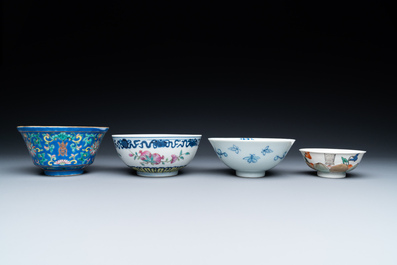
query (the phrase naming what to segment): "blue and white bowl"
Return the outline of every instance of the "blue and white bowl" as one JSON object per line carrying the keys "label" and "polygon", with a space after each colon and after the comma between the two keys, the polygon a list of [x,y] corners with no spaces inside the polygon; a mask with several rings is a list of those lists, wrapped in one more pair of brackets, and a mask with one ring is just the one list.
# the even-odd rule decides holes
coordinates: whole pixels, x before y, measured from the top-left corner
{"label": "blue and white bowl", "polygon": [[264,177],[266,171],[274,167],[284,159],[295,141],[294,139],[266,138],[209,138],[209,140],[220,160],[225,164],[236,171],[236,176],[251,178]]}
{"label": "blue and white bowl", "polygon": [[95,156],[99,148],[104,135],[108,131],[108,127],[74,126],[18,126],[17,128],[24,140],[35,165],[43,169],[46,175],[55,176],[78,175],[83,173],[85,168],[94,162]]}
{"label": "blue and white bowl", "polygon": [[122,161],[129,167],[137,171],[137,174],[141,176],[154,177],[164,177],[177,175],[179,170],[187,165],[194,157],[197,151],[201,139],[201,135],[164,134],[119,134],[117,135],[112,135],[115,147],[118,154]]}

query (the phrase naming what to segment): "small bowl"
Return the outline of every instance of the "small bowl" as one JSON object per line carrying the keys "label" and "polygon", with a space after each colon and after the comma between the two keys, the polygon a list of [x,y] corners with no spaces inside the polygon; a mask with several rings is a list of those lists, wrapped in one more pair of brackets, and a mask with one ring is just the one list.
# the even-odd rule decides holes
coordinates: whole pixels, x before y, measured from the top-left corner
{"label": "small bowl", "polygon": [[265,176],[265,172],[280,163],[285,157],[295,141],[294,139],[266,138],[209,138],[209,140],[220,160],[228,166],[236,171],[236,176],[251,178],[256,178]]}
{"label": "small bowl", "polygon": [[57,176],[78,175],[84,173],[84,168],[93,163],[101,142],[105,134],[108,130],[108,127],[72,126],[18,126],[17,129],[21,133],[24,140],[35,165],[43,169],[45,174],[51,176]]}
{"label": "small bowl", "polygon": [[187,165],[194,157],[197,151],[201,139],[201,135],[164,134],[163,134],[121,134],[117,135],[112,135],[114,144],[117,152],[122,161],[129,167],[137,171],[138,176],[155,177],[164,177],[177,175],[179,170]]}
{"label": "small bowl", "polygon": [[311,168],[317,171],[317,175],[320,177],[329,178],[343,178],[346,176],[346,172],[350,172],[357,167],[366,151],[357,150],[341,149],[319,148],[303,148],[299,149],[307,165]]}

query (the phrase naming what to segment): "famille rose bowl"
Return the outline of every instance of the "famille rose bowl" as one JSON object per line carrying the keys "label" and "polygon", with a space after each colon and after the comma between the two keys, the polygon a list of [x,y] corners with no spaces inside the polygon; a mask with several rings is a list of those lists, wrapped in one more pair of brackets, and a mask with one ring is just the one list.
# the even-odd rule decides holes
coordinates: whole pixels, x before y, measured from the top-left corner
{"label": "famille rose bowl", "polygon": [[164,177],[177,175],[179,170],[187,165],[194,157],[197,151],[201,139],[201,135],[171,134],[120,134],[116,135],[112,135],[115,147],[118,154],[122,161],[129,167],[137,171],[138,176],[155,177]]}
{"label": "famille rose bowl", "polygon": [[21,133],[24,140],[35,165],[43,169],[46,175],[57,176],[78,175],[84,173],[84,168],[93,163],[101,142],[105,134],[108,130],[108,127],[74,126],[18,126],[17,129]]}
{"label": "famille rose bowl", "polygon": [[341,149],[317,148],[303,148],[299,149],[307,165],[311,168],[317,171],[317,175],[321,177],[330,178],[343,178],[346,176],[346,172],[352,171],[360,163],[362,158],[366,151],[357,150]]}
{"label": "famille rose bowl", "polygon": [[220,160],[225,164],[236,171],[236,176],[251,178],[264,177],[266,171],[274,167],[282,161],[285,157],[295,141],[294,139],[266,138],[209,138],[209,140]]}

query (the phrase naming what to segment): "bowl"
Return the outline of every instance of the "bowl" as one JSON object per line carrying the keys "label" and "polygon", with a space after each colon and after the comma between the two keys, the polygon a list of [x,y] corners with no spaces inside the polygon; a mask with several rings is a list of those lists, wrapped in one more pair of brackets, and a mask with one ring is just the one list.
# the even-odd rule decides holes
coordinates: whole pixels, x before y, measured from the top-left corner
{"label": "bowl", "polygon": [[358,150],[342,149],[320,148],[302,148],[298,150],[300,151],[307,165],[311,168],[317,171],[317,175],[320,177],[331,178],[343,178],[346,176],[346,172],[350,172],[357,167],[366,151]]}
{"label": "bowl", "polygon": [[122,161],[129,167],[135,170],[139,176],[154,177],[164,177],[177,175],[179,170],[187,165],[194,157],[197,151],[201,139],[201,135],[180,134],[119,134],[115,135],[112,135],[114,144],[117,152]]}
{"label": "bowl", "polygon": [[268,138],[208,138],[215,152],[221,161],[228,166],[236,171],[236,175],[240,177],[256,178],[265,176],[265,172],[280,163],[286,156],[291,147],[295,141],[294,139]]}
{"label": "bowl", "polygon": [[35,165],[43,169],[45,174],[51,176],[57,176],[78,175],[83,173],[85,168],[94,162],[95,156],[100,146],[102,140],[109,127],[74,126],[18,126],[17,128],[24,140]]}

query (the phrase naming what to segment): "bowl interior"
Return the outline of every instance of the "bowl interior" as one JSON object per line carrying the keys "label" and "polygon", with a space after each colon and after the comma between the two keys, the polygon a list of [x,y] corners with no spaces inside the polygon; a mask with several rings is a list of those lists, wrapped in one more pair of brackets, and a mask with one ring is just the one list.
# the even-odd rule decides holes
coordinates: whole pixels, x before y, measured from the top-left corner
{"label": "bowl interior", "polygon": [[281,142],[289,142],[294,143],[295,141],[295,139],[277,138],[247,138],[239,137],[241,138],[235,137],[212,137],[207,139],[211,142],[256,142],[270,142],[268,143],[276,142],[274,143]]}
{"label": "bowl interior", "polygon": [[93,131],[104,132],[108,131],[109,127],[93,126],[18,126],[17,129],[21,132],[49,132],[76,131],[74,132],[81,131]]}
{"label": "bowl interior", "polygon": [[327,153],[332,154],[358,154],[356,153],[363,154],[367,152],[362,150],[344,149],[325,148],[302,148],[298,150],[301,152],[307,152],[319,154],[323,154]]}
{"label": "bowl interior", "polygon": [[201,135],[197,134],[116,134],[111,136],[114,138],[160,138],[158,139],[165,138],[201,138]]}

